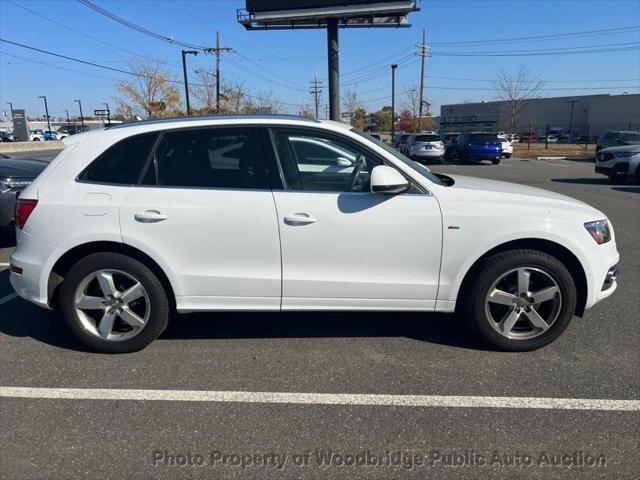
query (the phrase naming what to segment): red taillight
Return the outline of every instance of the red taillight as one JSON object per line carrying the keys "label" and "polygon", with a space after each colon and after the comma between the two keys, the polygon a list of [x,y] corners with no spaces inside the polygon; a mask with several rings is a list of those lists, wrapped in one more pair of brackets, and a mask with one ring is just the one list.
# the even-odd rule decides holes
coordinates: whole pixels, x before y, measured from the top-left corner
{"label": "red taillight", "polygon": [[34,210],[37,204],[38,200],[22,199],[18,198],[16,203],[15,220],[15,225],[17,229],[22,229],[31,214]]}

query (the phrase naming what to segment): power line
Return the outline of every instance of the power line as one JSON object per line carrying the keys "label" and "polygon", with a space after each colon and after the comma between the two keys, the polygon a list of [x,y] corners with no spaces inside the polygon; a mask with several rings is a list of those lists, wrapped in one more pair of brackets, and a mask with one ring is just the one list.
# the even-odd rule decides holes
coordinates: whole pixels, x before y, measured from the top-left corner
{"label": "power line", "polygon": [[553,34],[535,36],[503,38],[498,39],[484,40],[453,41],[447,42],[439,42],[431,43],[432,46],[460,45],[466,45],[489,44],[507,42],[511,43],[520,42],[528,42],[552,40],[563,38],[605,35],[628,33],[635,31],[640,30],[640,25],[596,30],[590,30],[578,32]]}
{"label": "power line", "polygon": [[91,35],[64,24],[29,8],[19,4],[12,0],[6,0],[15,6],[31,13],[61,27],[80,35],[113,48],[137,57],[155,61],[164,64],[176,67],[178,65],[166,62],[144,55],[139,54],[106,41],[100,38]]}
{"label": "power line", "polygon": [[631,42],[627,43],[594,45],[575,47],[571,47],[559,49],[543,49],[531,50],[509,51],[460,52],[432,51],[432,55],[437,56],[441,56],[488,57],[527,56],[567,55],[576,54],[602,53],[611,52],[628,51],[632,50],[637,51],[640,46],[640,42]]}
{"label": "power line", "polygon": [[186,48],[205,50],[206,46],[189,43],[177,40],[177,39],[154,32],[118,16],[87,0],[77,0],[82,4],[102,15],[112,20],[138,32],[153,38]]}

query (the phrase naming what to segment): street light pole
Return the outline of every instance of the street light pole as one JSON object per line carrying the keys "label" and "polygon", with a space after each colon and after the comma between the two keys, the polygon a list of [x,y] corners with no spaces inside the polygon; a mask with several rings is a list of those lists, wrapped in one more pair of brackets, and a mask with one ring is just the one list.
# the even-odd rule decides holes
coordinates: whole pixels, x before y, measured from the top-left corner
{"label": "street light pole", "polygon": [[395,71],[398,66],[397,64],[392,64],[391,67],[392,76],[391,109],[391,138],[393,142],[393,138],[395,129],[395,124],[394,120],[395,116]]}
{"label": "street light pole", "polygon": [[80,100],[74,100],[75,103],[76,101],[79,105],[80,119],[81,121],[82,131],[85,131],[84,119],[83,116],[81,102]]}
{"label": "street light pole", "polygon": [[191,116],[191,113],[189,97],[188,80],[186,62],[186,55],[189,54],[196,55],[197,57],[198,51],[188,51],[182,50],[182,59],[183,73],[185,89],[185,96],[186,104],[187,116]]}
{"label": "street light pole", "polygon": [[7,103],[10,107],[10,112],[13,116],[13,106],[12,102],[7,102]]}
{"label": "street light pole", "polygon": [[66,114],[67,124],[68,128],[70,126],[69,111],[66,109],[64,110]]}
{"label": "street light pole", "polygon": [[51,131],[50,121],[49,119],[48,108],[46,96],[41,96],[37,97],[40,98],[44,99],[45,111],[47,120],[48,130],[50,133]]}
{"label": "street light pole", "polygon": [[107,112],[107,125],[110,125],[110,113],[109,104],[107,103],[101,103],[106,106]]}

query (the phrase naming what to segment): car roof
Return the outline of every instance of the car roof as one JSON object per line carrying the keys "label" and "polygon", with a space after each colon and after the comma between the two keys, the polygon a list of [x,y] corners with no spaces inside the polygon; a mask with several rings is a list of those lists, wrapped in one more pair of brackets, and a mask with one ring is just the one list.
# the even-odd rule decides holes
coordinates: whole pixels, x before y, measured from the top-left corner
{"label": "car roof", "polygon": [[266,125],[305,126],[316,126],[330,131],[351,130],[351,126],[343,123],[329,120],[321,120],[292,115],[264,115],[242,114],[240,115],[221,115],[190,117],[167,118],[127,123],[110,126],[65,137],[62,141],[67,145],[80,142],[87,138],[93,138],[97,135],[114,140],[120,139],[139,134],[150,133],[172,129],[193,128],[212,126]]}
{"label": "car roof", "polygon": [[310,123],[322,123],[318,119],[299,116],[295,115],[277,114],[240,114],[236,115],[215,115],[192,117],[175,117],[158,119],[146,120],[135,122],[119,124],[106,127],[105,130],[109,130],[127,128],[131,128],[135,126],[177,124],[181,126],[187,125],[191,123],[206,121],[210,121],[214,124],[227,122],[231,121],[244,120],[251,122],[268,120],[293,121],[300,121]]}

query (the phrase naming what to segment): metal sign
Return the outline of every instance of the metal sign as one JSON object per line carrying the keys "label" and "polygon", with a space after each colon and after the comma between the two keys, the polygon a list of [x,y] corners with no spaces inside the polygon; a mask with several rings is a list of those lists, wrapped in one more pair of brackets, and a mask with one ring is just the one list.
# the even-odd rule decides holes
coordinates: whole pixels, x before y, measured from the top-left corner
{"label": "metal sign", "polygon": [[94,115],[97,116],[108,116],[110,115],[110,111],[105,109],[99,109],[95,110],[94,111]]}
{"label": "metal sign", "polygon": [[24,109],[15,109],[12,111],[13,131],[14,137],[18,139],[18,141],[29,141],[29,137],[27,117]]}

